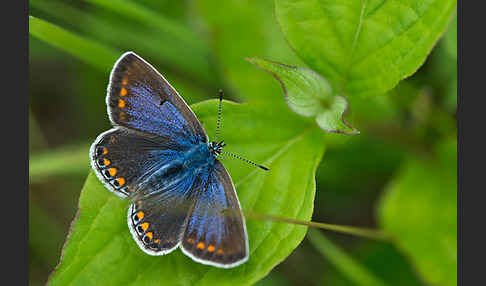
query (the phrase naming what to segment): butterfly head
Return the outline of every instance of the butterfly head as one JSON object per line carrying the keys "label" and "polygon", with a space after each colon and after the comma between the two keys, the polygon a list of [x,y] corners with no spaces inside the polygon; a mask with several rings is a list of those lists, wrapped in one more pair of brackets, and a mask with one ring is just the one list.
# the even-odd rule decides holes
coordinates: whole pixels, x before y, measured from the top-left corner
{"label": "butterfly head", "polygon": [[222,150],[223,147],[226,146],[226,142],[225,144],[223,139],[222,141],[218,142],[215,141],[208,143],[208,147],[210,151],[213,156],[217,157],[221,154]]}
{"label": "butterfly head", "polygon": [[208,144],[208,147],[211,153],[214,157],[218,157],[220,154],[232,156],[233,157],[244,161],[248,163],[258,167],[264,170],[269,171],[269,169],[263,166],[250,161],[238,155],[228,152],[222,151],[222,148],[226,145],[223,140],[219,142],[217,142],[217,140],[220,128],[221,116],[221,111],[223,92],[222,90],[219,90],[219,107],[217,124],[216,131],[216,139]]}

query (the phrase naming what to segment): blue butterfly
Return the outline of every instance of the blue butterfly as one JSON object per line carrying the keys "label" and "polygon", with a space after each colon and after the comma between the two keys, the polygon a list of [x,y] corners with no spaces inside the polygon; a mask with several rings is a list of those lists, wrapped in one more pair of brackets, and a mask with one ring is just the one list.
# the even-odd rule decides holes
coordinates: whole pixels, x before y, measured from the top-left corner
{"label": "blue butterfly", "polygon": [[[90,151],[91,165],[97,176],[108,189],[121,197],[127,197],[131,199],[127,220],[130,232],[139,247],[149,255],[164,255],[180,247],[184,254],[201,263],[224,268],[234,267],[248,261],[249,249],[245,222],[231,177],[217,157],[222,153],[242,158],[236,155],[222,151],[225,142],[210,142],[204,129],[194,113],[176,91],[158,71],[133,52],[127,52],[118,59],[112,70],[108,87],[106,101],[109,118],[114,128],[100,134],[92,145]],[[218,119],[218,130],[221,111],[221,92]],[[263,169],[269,169],[242,159]]]}

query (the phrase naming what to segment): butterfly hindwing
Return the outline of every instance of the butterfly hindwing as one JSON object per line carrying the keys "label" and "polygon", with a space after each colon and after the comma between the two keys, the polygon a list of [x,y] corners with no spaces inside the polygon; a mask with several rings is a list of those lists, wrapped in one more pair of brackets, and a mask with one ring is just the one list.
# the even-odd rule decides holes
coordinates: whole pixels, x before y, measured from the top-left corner
{"label": "butterfly hindwing", "polygon": [[107,96],[108,114],[113,124],[174,140],[180,140],[179,144],[193,144],[199,141],[207,141],[206,133],[193,112],[177,92],[157,70],[133,52],[127,52],[116,62],[111,73]]}
{"label": "butterfly hindwing", "polygon": [[183,251],[192,258],[199,262],[225,268],[238,265],[246,261],[248,257],[248,242],[245,224],[233,183],[228,173],[222,164],[216,160],[213,170],[209,170],[201,184],[193,189],[193,196],[195,204],[188,218],[186,229],[181,243]]}
{"label": "butterfly hindwing", "polygon": [[151,255],[163,255],[173,250],[178,246],[184,231],[188,215],[195,202],[191,198],[192,187],[199,184],[200,177],[191,172],[182,172],[174,175],[182,179],[177,179],[177,183],[166,185],[167,187],[155,190],[143,190],[142,192],[153,195],[146,196],[136,200],[130,207],[128,213],[128,224],[133,237],[142,250]]}

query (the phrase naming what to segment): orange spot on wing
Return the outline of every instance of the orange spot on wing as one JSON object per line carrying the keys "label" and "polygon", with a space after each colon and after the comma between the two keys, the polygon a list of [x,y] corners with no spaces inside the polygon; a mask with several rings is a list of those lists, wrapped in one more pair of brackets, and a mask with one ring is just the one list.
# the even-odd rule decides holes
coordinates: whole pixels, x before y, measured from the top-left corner
{"label": "orange spot on wing", "polygon": [[156,239],[155,241],[154,239],[154,243],[159,243],[160,241],[160,239]]}
{"label": "orange spot on wing", "polygon": [[126,96],[127,94],[127,89],[126,88],[122,88],[120,92],[120,96]]}
{"label": "orange spot on wing", "polygon": [[136,212],[138,213],[136,214],[139,220],[143,219],[144,217],[144,212],[142,211],[138,211],[140,212]]}
{"label": "orange spot on wing", "polygon": [[108,159],[104,158],[103,161],[105,166],[109,166],[111,163]]}
{"label": "orange spot on wing", "polygon": [[131,186],[127,186],[127,187],[130,192],[134,192],[134,188]]}
{"label": "orange spot on wing", "polygon": [[127,85],[128,83],[128,79],[127,78],[123,78],[122,83],[123,85]]}
{"label": "orange spot on wing", "polygon": [[124,108],[126,106],[126,102],[124,100],[120,99],[119,99],[118,103],[118,107],[120,108]]}
{"label": "orange spot on wing", "polygon": [[224,254],[224,251],[221,249],[219,249],[215,252],[218,254]]}
{"label": "orange spot on wing", "polygon": [[205,245],[204,242],[199,242],[196,247],[199,249],[204,249]]}
{"label": "orange spot on wing", "polygon": [[111,168],[109,169],[108,170],[111,177],[112,175],[112,177],[116,175],[117,171],[117,169],[115,168]]}
{"label": "orange spot on wing", "polygon": [[142,222],[141,226],[144,231],[146,231],[148,229],[149,225],[149,223],[147,222],[143,223]]}
{"label": "orange spot on wing", "polygon": [[209,252],[213,252],[215,250],[215,246],[213,245],[209,245],[207,249]]}
{"label": "orange spot on wing", "polygon": [[105,147],[103,147],[103,155],[106,155],[108,153],[108,149]]}
{"label": "orange spot on wing", "polygon": [[195,242],[194,238],[188,238],[187,241],[188,242],[192,244],[196,243]]}
{"label": "orange spot on wing", "polygon": [[148,236],[151,241],[153,237],[153,236],[152,232],[149,232],[146,234],[147,238]]}
{"label": "orange spot on wing", "polygon": [[116,179],[119,185],[119,186],[123,186],[125,183],[125,179],[122,177]]}

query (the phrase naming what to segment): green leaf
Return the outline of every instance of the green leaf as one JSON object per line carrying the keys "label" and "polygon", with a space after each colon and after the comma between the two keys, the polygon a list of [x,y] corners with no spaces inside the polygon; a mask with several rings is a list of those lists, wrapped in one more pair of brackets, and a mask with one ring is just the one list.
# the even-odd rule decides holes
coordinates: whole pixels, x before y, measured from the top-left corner
{"label": "green leaf", "polygon": [[370,286],[384,286],[386,284],[370,272],[365,267],[348,255],[324,236],[320,231],[311,228],[308,235],[311,242],[316,249],[326,258],[341,272],[348,278],[353,281],[355,285]]}
{"label": "green leaf", "polygon": [[203,81],[213,85],[217,84],[215,77],[216,72],[209,48],[195,33],[185,26],[165,16],[142,5],[136,1],[118,0],[85,0],[103,9],[96,9],[94,16],[88,15],[96,21],[100,22],[99,18],[107,18],[108,14],[112,20],[108,22],[115,32],[110,35],[105,32],[106,28],[87,18],[86,20],[92,29],[96,26],[96,30],[91,33],[102,39],[108,38],[116,46],[127,46],[127,42],[138,43],[134,45],[128,45],[128,49],[151,58],[159,60],[169,66],[170,70],[174,70],[187,77],[191,77],[192,81]]}
{"label": "green leaf", "polygon": [[300,66],[304,65],[287,44],[274,17],[274,9],[272,1],[250,0],[246,1],[234,0],[221,1],[217,0],[196,0],[197,10],[202,17],[201,22],[206,25],[206,33],[212,47],[216,54],[220,68],[224,73],[226,82],[235,94],[244,100],[268,101],[272,103],[282,100],[279,86],[270,78],[260,73],[255,71],[254,67],[243,59],[250,57],[261,57]]}
{"label": "green leaf", "polygon": [[457,108],[457,15],[455,15],[453,21],[452,21],[446,34],[444,35],[443,42],[446,51],[450,58],[445,60],[441,58],[442,62],[450,63],[448,71],[450,75],[446,85],[447,87],[445,100],[445,104],[450,111],[455,112]]}
{"label": "green leaf", "polygon": [[106,47],[96,42],[83,38],[57,26],[45,21],[29,15],[29,33],[34,36],[48,43],[65,51],[83,61],[88,63],[102,71],[110,69],[121,53]]}
{"label": "green leaf", "polygon": [[[404,255],[399,252],[392,243],[368,240],[362,241],[357,245],[353,247],[352,253],[353,259],[369,272],[382,281],[387,285],[400,286],[424,286],[423,282],[416,274],[409,262]],[[322,285],[357,286],[357,284],[339,269],[332,269],[335,267],[329,267],[325,263],[326,272],[323,277]]]}
{"label": "green leaf", "polygon": [[457,60],[457,14],[455,14],[453,20],[452,20],[446,33],[443,38],[445,43],[447,52],[448,52],[449,56],[455,60]]}
{"label": "green leaf", "polygon": [[402,1],[366,0],[329,0],[325,1],[275,0],[277,18],[287,39],[298,55],[314,70],[329,80],[335,89],[345,95],[371,95],[382,94],[394,87],[400,80],[411,75],[421,66],[446,27],[456,6],[456,0],[406,0]]}
{"label": "green leaf", "polygon": [[385,231],[394,234],[397,246],[410,258],[420,275],[431,285],[456,285],[457,279],[457,180],[456,140],[453,140],[439,147],[436,158],[421,158],[411,159],[397,175],[388,187],[379,205],[378,214],[380,223]]}
{"label": "green leaf", "polygon": [[137,20],[146,24],[162,33],[171,35],[187,45],[190,45],[194,52],[201,52],[208,53],[209,51],[205,44],[191,30],[180,24],[170,19],[155,11],[150,10],[134,1],[122,0],[85,0],[86,2],[90,2],[106,9],[114,11],[118,13],[126,19],[132,18],[132,19]]}
{"label": "green leaf", "polygon": [[[250,253],[249,261],[233,269],[222,269],[197,263],[177,250],[165,256],[149,256],[140,250],[130,235],[126,221],[126,212],[129,202],[119,198],[107,190],[91,172],[80,196],[78,217],[73,226],[64,250],[61,262],[50,281],[52,285],[245,285],[254,283],[263,277],[277,264],[287,257],[303,239],[307,228],[302,226],[250,219],[246,223],[249,237]],[[244,212],[251,211],[305,220],[311,220],[315,190],[315,171],[324,151],[323,132],[312,122],[284,109],[268,109],[266,105],[257,103],[240,105],[224,102],[222,127],[220,136],[228,145],[225,149],[269,167],[270,171],[266,172],[238,160],[228,159],[222,160],[232,177]],[[210,135],[214,134],[217,116],[218,104],[216,100],[210,100],[192,107]]]}
{"label": "green leaf", "polygon": [[296,113],[306,117],[314,117],[319,127],[328,132],[348,134],[348,135],[360,133],[344,120],[344,115],[347,111],[348,107],[347,101],[344,97],[334,94],[330,85],[325,79],[315,72],[306,68],[291,66],[263,59],[255,58],[248,58],[247,60],[256,66],[270,73],[281,84],[287,104]]}
{"label": "green leaf", "polygon": [[[172,20],[168,19],[141,6],[128,1],[118,0],[115,6],[113,1],[99,0],[88,0],[101,7],[93,7],[88,13],[83,9],[74,8],[64,2],[40,0],[34,0],[29,3],[34,9],[33,13],[38,11],[46,14],[60,22],[67,23],[76,31],[82,30],[79,33],[89,35],[91,43],[98,40],[100,44],[110,47],[117,47],[125,51],[133,50],[159,68],[165,76],[169,75],[185,85],[201,85],[201,89],[217,91],[216,74],[208,48],[188,29]],[[147,24],[152,28],[147,31]],[[69,47],[73,50],[77,47]],[[137,43],[135,47],[132,43]]]}
{"label": "green leaf", "polygon": [[39,154],[35,154],[30,157],[29,164],[29,182],[32,183],[47,180],[53,176],[58,176],[87,174],[89,170],[89,157],[87,154],[90,144],[83,144],[79,145],[67,146],[53,150],[43,152]]}

